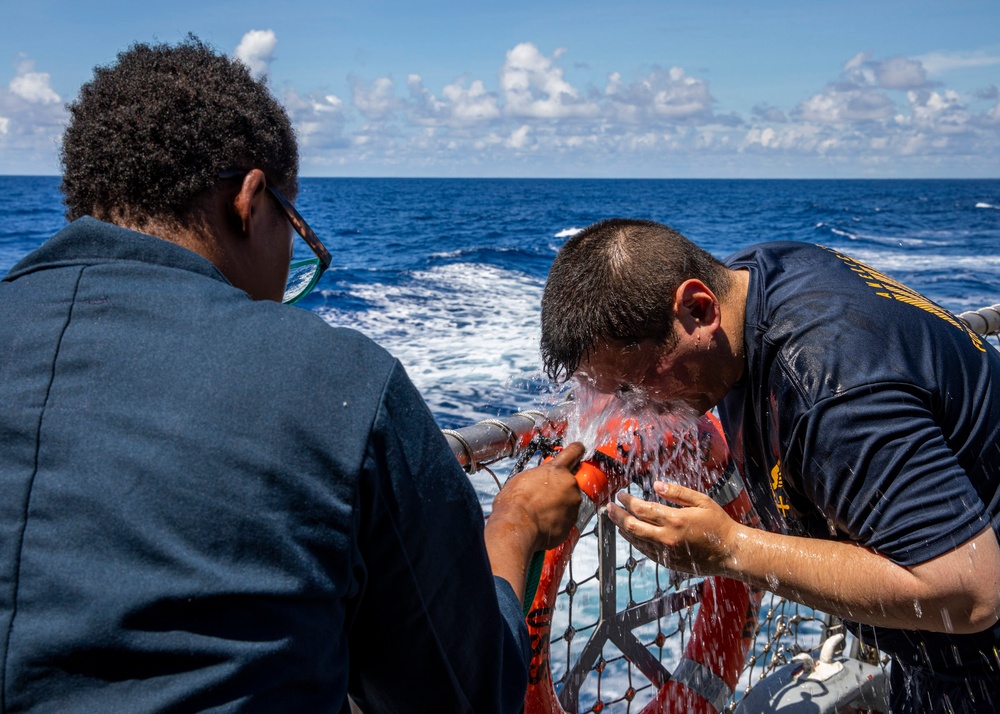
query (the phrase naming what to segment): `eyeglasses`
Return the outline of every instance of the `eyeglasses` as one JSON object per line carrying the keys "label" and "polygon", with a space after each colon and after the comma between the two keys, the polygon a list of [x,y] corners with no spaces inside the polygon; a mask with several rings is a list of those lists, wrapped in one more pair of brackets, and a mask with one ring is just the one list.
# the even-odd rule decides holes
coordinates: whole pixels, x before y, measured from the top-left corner
{"label": "eyeglasses", "polygon": [[[288,199],[268,181],[266,188],[283,210],[294,229],[309,246],[316,257],[297,261],[291,263],[282,303],[290,305],[298,302],[311,292],[331,263],[332,259],[330,253]],[[236,169],[218,172],[219,178],[227,179],[245,176],[248,171]]]}

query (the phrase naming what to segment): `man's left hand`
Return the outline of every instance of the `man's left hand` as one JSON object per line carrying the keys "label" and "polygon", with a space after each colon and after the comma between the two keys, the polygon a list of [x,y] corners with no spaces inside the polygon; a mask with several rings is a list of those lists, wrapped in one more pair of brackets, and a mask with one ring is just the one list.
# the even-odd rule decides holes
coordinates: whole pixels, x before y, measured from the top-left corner
{"label": "man's left hand", "polygon": [[726,570],[726,562],[730,555],[729,543],[738,524],[710,497],[697,491],[676,484],[656,482],[654,488],[655,494],[678,507],[673,507],[635,497],[623,491],[617,496],[621,506],[609,503],[608,514],[623,536],[638,550],[655,561],[673,570],[705,576],[721,574]]}

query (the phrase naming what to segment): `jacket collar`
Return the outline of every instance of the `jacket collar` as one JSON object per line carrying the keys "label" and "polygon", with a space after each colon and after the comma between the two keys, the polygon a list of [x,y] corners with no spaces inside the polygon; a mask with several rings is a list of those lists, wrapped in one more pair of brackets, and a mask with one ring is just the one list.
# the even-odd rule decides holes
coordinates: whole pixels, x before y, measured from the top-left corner
{"label": "jacket collar", "polygon": [[206,259],[192,251],[169,241],[100,221],[90,217],[83,217],[71,223],[37,249],[26,256],[13,267],[3,280],[8,281],[34,271],[48,268],[73,265],[101,264],[111,262],[136,262],[156,264],[195,272],[228,283],[224,275]]}

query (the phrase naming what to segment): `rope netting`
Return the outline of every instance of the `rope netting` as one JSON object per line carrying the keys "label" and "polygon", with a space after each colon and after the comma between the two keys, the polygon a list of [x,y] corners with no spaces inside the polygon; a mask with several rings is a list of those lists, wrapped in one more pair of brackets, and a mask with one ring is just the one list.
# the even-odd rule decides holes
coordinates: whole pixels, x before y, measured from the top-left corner
{"label": "rope netting", "polygon": [[[593,519],[593,526],[581,534],[559,587],[556,607],[552,615],[549,646],[551,674],[561,705],[566,712],[647,712],[659,686],[611,640],[600,642],[598,656],[586,656],[603,619],[639,610],[646,612],[648,618],[635,618],[632,633],[669,675],[680,667],[693,625],[700,612],[704,580],[669,570],[641,554],[617,534],[612,522],[603,512]],[[828,637],[843,629],[836,620],[772,593],[764,593],[750,648],[738,686],[719,711],[732,712],[738,702],[756,683],[804,652],[815,657]],[[628,491],[649,499],[650,493],[633,484]]]}

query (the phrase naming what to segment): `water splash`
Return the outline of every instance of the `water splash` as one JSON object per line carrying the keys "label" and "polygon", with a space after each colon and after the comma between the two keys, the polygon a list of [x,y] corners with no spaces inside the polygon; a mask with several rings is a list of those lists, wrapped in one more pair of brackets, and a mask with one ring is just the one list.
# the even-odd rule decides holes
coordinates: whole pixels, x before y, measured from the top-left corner
{"label": "water splash", "polygon": [[954,628],[951,620],[950,613],[947,608],[942,608],[940,612],[945,632],[950,633],[954,633]]}
{"label": "water splash", "polygon": [[592,458],[599,448],[606,454],[613,453],[623,465],[628,481],[639,485],[647,498],[653,496],[652,486],[655,481],[670,482],[705,491],[717,475],[706,468],[712,455],[712,444],[699,427],[700,417],[692,408],[680,403],[654,405],[632,397],[627,399],[599,392],[588,384],[574,383],[572,387],[572,407],[567,417],[566,442],[581,441],[587,449],[585,458]]}

